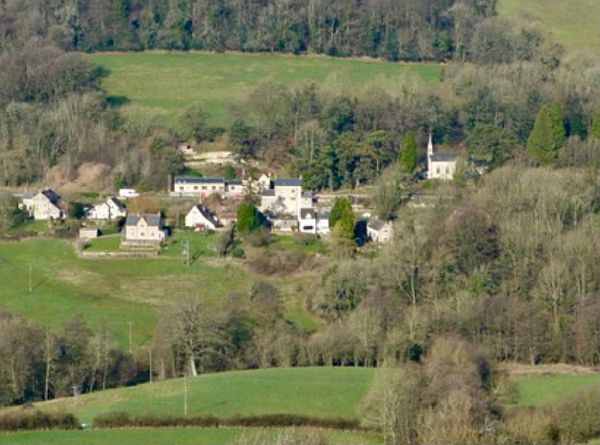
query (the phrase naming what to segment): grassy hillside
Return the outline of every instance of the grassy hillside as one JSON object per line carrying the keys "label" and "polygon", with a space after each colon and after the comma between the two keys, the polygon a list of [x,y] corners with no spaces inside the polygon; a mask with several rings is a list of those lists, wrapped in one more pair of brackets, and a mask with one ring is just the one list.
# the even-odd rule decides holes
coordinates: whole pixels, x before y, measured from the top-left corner
{"label": "grassy hillside", "polygon": [[555,37],[565,48],[569,55],[581,51],[592,52],[596,57],[600,56],[600,1],[592,0],[500,0],[498,8],[501,14],[509,14],[517,12],[526,12],[534,14],[546,25],[548,30],[553,33]]}
{"label": "grassy hillside", "polygon": [[[251,437],[257,430],[247,430],[230,428],[208,429],[184,428],[176,429],[167,428],[163,429],[125,429],[78,431],[40,431],[0,434],[0,445],[104,445],[162,445],[166,444],[175,445],[230,445],[238,443],[241,436]],[[325,432],[329,442],[333,444],[348,445],[357,444],[366,445],[383,443],[379,436],[365,433],[330,430]],[[279,431],[269,429],[267,434],[271,434],[275,438]]]}
{"label": "grassy hillside", "polygon": [[132,103],[154,110],[172,123],[186,107],[195,102],[203,104],[211,113],[215,122],[222,125],[227,104],[245,99],[255,87],[262,82],[270,80],[290,85],[309,82],[335,85],[337,89],[345,87],[354,88],[369,82],[413,73],[426,81],[437,81],[442,69],[436,65],[414,65],[358,60],[280,55],[179,53],[150,52],[148,53],[106,54],[85,55],[88,60],[109,70],[109,75],[102,83],[109,95],[125,98]]}
{"label": "grassy hillside", "polygon": [[[57,326],[78,314],[82,314],[93,327],[105,322],[121,346],[127,346],[128,321],[133,321],[133,346],[144,343],[152,336],[157,318],[157,310],[162,304],[191,296],[204,298],[208,302],[216,302],[233,292],[246,293],[251,283],[262,278],[250,276],[242,269],[233,264],[213,258],[205,240],[199,234],[189,234],[190,244],[194,250],[201,251],[201,258],[188,267],[182,264],[176,244],[166,249],[163,257],[156,259],[78,259],[71,245],[63,241],[42,239],[0,244],[0,309],[40,322],[48,326]],[[315,321],[303,310],[302,289],[309,277],[293,278],[271,279],[281,291],[287,305],[290,316],[299,323],[309,328],[316,326]],[[29,272],[31,266],[33,290],[29,293]]]}
{"label": "grassy hillside", "polygon": [[[357,410],[371,383],[374,370],[363,368],[286,368],[230,372],[204,375],[188,379],[189,415],[211,414],[223,418],[240,415],[281,413],[306,415],[327,418],[343,417],[354,418],[357,414]],[[45,409],[74,412],[82,422],[89,422],[100,413],[122,411],[135,415],[146,413],[177,415],[183,415],[183,379],[177,379],[150,384],[92,393],[75,399],[69,398],[39,405]]]}

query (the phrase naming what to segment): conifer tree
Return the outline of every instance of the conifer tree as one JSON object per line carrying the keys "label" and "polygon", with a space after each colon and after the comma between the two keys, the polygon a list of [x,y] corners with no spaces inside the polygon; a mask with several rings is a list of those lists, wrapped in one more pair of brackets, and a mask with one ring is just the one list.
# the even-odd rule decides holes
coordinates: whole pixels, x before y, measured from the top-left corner
{"label": "conifer tree", "polygon": [[566,139],[566,134],[563,119],[563,113],[560,104],[543,105],[538,113],[534,127],[527,142],[527,151],[530,158],[541,165],[549,165],[555,162],[558,157],[559,151]]}
{"label": "conifer tree", "polygon": [[402,150],[398,160],[398,166],[402,173],[412,174],[416,168],[417,162],[417,150],[415,138],[414,133],[408,132],[404,139]]}

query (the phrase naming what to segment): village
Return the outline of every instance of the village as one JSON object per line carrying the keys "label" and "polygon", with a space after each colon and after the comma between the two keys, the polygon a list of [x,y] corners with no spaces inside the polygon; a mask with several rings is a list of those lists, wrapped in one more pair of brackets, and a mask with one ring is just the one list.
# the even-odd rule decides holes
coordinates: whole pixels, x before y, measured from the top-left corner
{"label": "village", "polygon": [[[236,224],[238,205],[245,201],[252,201],[264,217],[264,229],[279,234],[305,234],[328,238],[331,232],[330,213],[336,199],[346,197],[352,204],[352,209],[362,223],[362,234],[357,233],[357,242],[369,242],[379,245],[388,243],[394,238],[394,222],[373,218],[373,211],[360,202],[361,195],[356,193],[344,195],[323,192],[317,193],[303,189],[302,178],[274,177],[267,172],[256,178],[227,179],[222,177],[177,176],[171,179],[166,199],[173,202],[181,201],[193,203],[185,211],[183,222],[185,229],[197,232],[223,231]],[[79,239],[85,242],[103,235],[102,227],[111,222],[120,229],[120,245],[124,248],[156,248],[172,234],[175,227],[168,226],[162,212],[145,212],[128,210],[127,201],[143,196],[153,198],[154,193],[141,194],[132,188],[120,188],[116,196],[109,196],[95,203],[83,206],[81,216],[82,222],[79,231]],[[68,218],[67,205],[54,190],[47,188],[42,190],[17,192],[13,195],[20,201],[20,206],[34,221],[62,221]],[[444,181],[452,179],[456,170],[457,155],[452,153],[436,153],[430,136],[427,151],[427,178]],[[230,152],[220,152],[199,157],[189,144],[180,144],[179,149],[192,162],[226,164],[232,161]]]}

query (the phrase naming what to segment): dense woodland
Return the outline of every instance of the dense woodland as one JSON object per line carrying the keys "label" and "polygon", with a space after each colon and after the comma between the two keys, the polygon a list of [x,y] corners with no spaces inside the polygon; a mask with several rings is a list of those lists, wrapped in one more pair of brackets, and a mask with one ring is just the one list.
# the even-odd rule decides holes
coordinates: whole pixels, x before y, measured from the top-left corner
{"label": "dense woodland", "polygon": [[86,51],[165,49],[176,50],[194,49],[220,51],[231,50],[259,52],[324,53],[329,55],[382,57],[391,60],[445,60],[451,58],[463,60],[470,57],[470,43],[477,38],[478,26],[495,13],[495,0],[408,0],[404,1],[308,0],[293,1],[173,0],[102,0],[85,2],[65,0],[42,1],[36,0],[5,1],[0,2],[0,13],[3,18],[0,28],[0,48],[10,48],[12,39],[23,43],[33,37],[48,39],[62,49]]}
{"label": "dense woodland", "polygon": [[[367,416],[392,437],[388,443],[489,442],[490,421],[503,419],[495,404],[494,362],[600,364],[600,119],[600,69],[596,66],[563,66],[560,49],[549,36],[526,21],[496,18],[493,1],[325,2],[90,1],[0,1],[0,176],[3,186],[15,186],[42,181],[50,168],[58,168],[71,179],[84,162],[108,165],[114,186],[133,185],[146,190],[162,189],[167,175],[185,172],[183,159],[174,148],[176,140],[226,141],[241,157],[263,159],[271,167],[302,177],[308,190],[351,188],[367,183],[376,185],[371,204],[383,219],[396,219],[396,239],[374,256],[361,255],[353,249],[353,217],[343,210],[350,204],[338,201],[340,211],[327,261],[271,249],[269,236],[251,222],[223,235],[221,255],[229,255],[236,239],[254,248],[244,261],[257,277],[289,273],[297,264],[320,273],[305,308],[323,321],[325,329],[311,333],[286,319],[280,290],[259,279],[246,294],[226,295],[216,308],[196,298],[162,309],[152,345],[127,354],[117,349],[107,329],[92,330],[78,317],[57,330],[48,330],[7,314],[0,315],[0,356],[11,358],[0,362],[0,403],[9,404],[67,395],[75,385],[86,391],[191,373],[265,367],[310,365],[399,366],[402,374],[379,383],[375,391],[397,390],[408,398],[393,402],[420,414],[390,427],[383,394],[373,393]],[[98,88],[102,73],[70,50],[136,50],[149,48],[305,52],[383,57],[393,60],[446,60],[440,85],[425,85],[412,78],[347,91],[308,85],[291,88],[274,83],[262,83],[245,102],[230,104],[225,128],[210,126],[209,111],[196,104],[183,112],[177,128],[168,128],[155,117],[135,109],[124,112]],[[455,180],[445,185],[421,181],[420,168],[429,131],[437,145],[461,152],[460,168]],[[20,221],[14,202],[4,196],[0,201],[0,228]],[[432,200],[423,208],[407,206],[407,196],[414,190],[426,192]],[[521,436],[506,432],[506,444]],[[451,430],[455,424],[468,425],[462,431]]]}

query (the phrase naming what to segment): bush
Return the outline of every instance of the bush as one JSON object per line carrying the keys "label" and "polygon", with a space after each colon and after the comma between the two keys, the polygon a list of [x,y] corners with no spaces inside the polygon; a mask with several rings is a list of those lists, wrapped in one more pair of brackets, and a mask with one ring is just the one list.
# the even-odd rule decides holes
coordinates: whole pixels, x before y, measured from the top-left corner
{"label": "bush", "polygon": [[226,419],[220,419],[211,415],[186,417],[178,416],[159,416],[151,414],[146,414],[134,417],[124,412],[116,412],[98,415],[94,420],[94,426],[102,428],[147,427],[218,427],[223,426],[270,427],[308,426],[321,428],[340,429],[360,429],[358,420],[339,418],[331,419],[289,414],[269,414],[250,416],[236,415]]}
{"label": "bush", "polygon": [[277,275],[275,274],[286,275],[296,273],[305,270],[310,270],[314,265],[309,256],[305,252],[274,251],[270,250],[253,253],[249,259],[249,266],[254,272],[266,275]]}
{"label": "bush", "polygon": [[32,411],[13,411],[0,416],[0,431],[34,430],[43,429],[76,429],[81,426],[78,420],[72,413],[49,413],[36,410]]}
{"label": "bush", "polygon": [[581,391],[562,401],[548,408],[549,413],[556,428],[560,439],[560,443],[566,444],[579,443],[584,443],[600,435],[600,387],[595,389]]}

